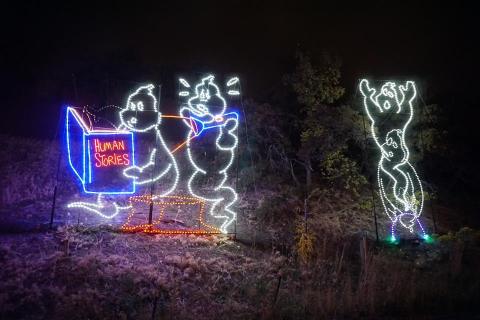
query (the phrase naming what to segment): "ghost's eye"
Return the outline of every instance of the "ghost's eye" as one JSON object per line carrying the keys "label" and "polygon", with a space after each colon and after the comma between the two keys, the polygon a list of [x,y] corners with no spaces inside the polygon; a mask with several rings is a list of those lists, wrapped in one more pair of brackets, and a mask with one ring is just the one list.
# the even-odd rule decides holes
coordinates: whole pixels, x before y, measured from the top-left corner
{"label": "ghost's eye", "polygon": [[144,109],[143,101],[142,103],[141,101],[137,103],[137,108],[139,111],[143,111]]}
{"label": "ghost's eye", "polygon": [[394,142],[393,145],[394,148],[397,148],[397,143]]}
{"label": "ghost's eye", "polygon": [[130,103],[129,108],[133,111],[137,110],[136,109],[136,107],[135,103],[131,102]]}

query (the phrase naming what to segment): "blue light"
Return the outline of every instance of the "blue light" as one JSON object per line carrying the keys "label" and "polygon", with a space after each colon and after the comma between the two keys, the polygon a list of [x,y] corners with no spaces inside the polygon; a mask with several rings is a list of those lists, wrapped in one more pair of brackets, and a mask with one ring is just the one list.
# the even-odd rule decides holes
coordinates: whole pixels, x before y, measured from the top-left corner
{"label": "blue light", "polygon": [[[69,119],[69,115],[72,114],[69,107],[67,107],[66,120],[66,132],[67,146],[68,158],[70,166],[76,175],[82,183],[82,185],[84,181],[83,177],[84,173],[82,171],[82,175],[79,174],[75,168],[75,167],[72,162],[72,160],[70,148],[70,130]],[[73,115],[74,117],[76,116],[74,115]]]}
{"label": "blue light", "polygon": [[[102,136],[129,135],[131,140],[131,152],[129,155],[133,165],[135,165],[134,150],[134,133],[125,131],[121,132],[115,131],[97,131],[88,129],[82,119],[79,118],[73,108],[67,107],[66,118],[66,130],[67,150],[69,163],[71,168],[80,181],[81,182],[83,191],[88,194],[107,194],[111,195],[132,194],[137,190],[133,179],[130,183],[130,189],[121,191],[113,190],[106,190],[99,191],[91,188],[92,186],[93,176],[92,163],[90,148],[91,146],[90,141],[91,137],[98,136]],[[78,126],[82,131],[82,170],[81,174],[74,164],[72,157],[72,153],[71,146],[72,142],[71,135],[70,116],[73,116],[76,121]],[[88,168],[88,183],[86,180],[87,170]],[[87,146],[88,150],[84,149],[86,145],[85,140],[87,140]]]}
{"label": "blue light", "polygon": [[88,140],[88,151],[89,167],[89,183],[93,182],[92,181],[92,174],[91,163],[90,158],[91,160],[90,145],[90,140]]}
{"label": "blue light", "polygon": [[209,123],[205,123],[204,121],[193,116],[190,116],[190,119],[194,121],[195,125],[200,124],[200,128],[197,132],[196,130],[195,136],[200,136],[203,131],[210,129],[224,126],[225,122],[230,119],[234,119],[238,121],[239,117],[238,113],[236,112],[231,112],[223,114],[223,121],[219,122]]}

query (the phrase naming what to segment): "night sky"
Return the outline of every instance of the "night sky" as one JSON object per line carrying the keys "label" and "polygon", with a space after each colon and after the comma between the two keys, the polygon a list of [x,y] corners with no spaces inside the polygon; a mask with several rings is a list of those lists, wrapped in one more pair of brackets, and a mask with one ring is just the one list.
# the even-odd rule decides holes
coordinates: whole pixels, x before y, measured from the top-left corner
{"label": "night sky", "polygon": [[366,5],[361,0],[354,5],[335,1],[304,3],[245,1],[220,2],[198,1],[194,5],[182,0],[169,5],[164,2],[118,4],[114,1],[92,4],[51,3],[20,1],[16,4],[3,5],[1,24],[2,39],[1,62],[2,108],[1,133],[47,138],[54,136],[60,107],[66,103],[98,105],[121,102],[125,99],[107,92],[114,91],[125,94],[140,82],[164,83],[163,96],[175,95],[176,78],[179,74],[193,76],[209,71],[219,74],[237,74],[241,76],[244,96],[261,102],[268,101],[270,93],[282,85],[282,76],[293,69],[295,49],[299,48],[311,54],[314,59],[326,50],[342,59],[343,84],[352,94],[359,77],[375,79],[410,78],[418,81],[422,94],[429,102],[449,105],[461,103],[467,124],[478,115],[477,96],[478,53],[475,9],[453,2],[446,6],[437,2],[395,1]]}

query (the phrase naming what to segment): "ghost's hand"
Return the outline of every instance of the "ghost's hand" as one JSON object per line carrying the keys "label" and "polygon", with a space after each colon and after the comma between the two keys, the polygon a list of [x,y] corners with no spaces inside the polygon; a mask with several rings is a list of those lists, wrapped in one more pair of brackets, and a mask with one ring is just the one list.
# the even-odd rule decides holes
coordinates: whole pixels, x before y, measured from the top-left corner
{"label": "ghost's hand", "polygon": [[364,100],[364,105],[366,109],[368,114],[370,117],[374,117],[381,116],[383,112],[382,106],[378,103],[378,98],[375,97],[376,93],[376,89],[370,87],[369,83],[366,79],[362,79],[360,83],[359,88],[361,93],[365,99]]}
{"label": "ghost's hand", "polygon": [[400,86],[400,90],[403,91],[405,98],[410,104],[415,97],[416,95],[416,89],[413,81],[407,81],[405,86]]}
{"label": "ghost's hand", "polygon": [[367,80],[363,79],[360,83],[360,90],[363,96],[366,97],[370,98],[376,92],[374,88],[370,88]]}

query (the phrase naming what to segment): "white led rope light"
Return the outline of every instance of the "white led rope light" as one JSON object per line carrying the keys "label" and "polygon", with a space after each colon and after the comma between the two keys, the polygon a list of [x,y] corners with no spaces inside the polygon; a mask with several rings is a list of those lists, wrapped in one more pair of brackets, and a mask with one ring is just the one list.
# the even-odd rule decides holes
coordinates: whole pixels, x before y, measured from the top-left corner
{"label": "white led rope light", "polygon": [[[119,115],[121,123],[120,127],[125,128],[133,132],[144,133],[154,130],[157,138],[160,142],[162,151],[168,155],[169,161],[161,173],[153,177],[141,179],[139,174],[143,173],[146,170],[155,168],[155,162],[154,160],[157,155],[157,148],[154,148],[150,153],[148,162],[142,166],[132,166],[124,170],[124,175],[129,178],[134,179],[135,185],[144,185],[158,181],[168,173],[172,171],[175,177],[171,186],[159,196],[165,196],[173,192],[177,187],[179,179],[179,169],[175,158],[171,151],[166,144],[161,133],[159,126],[161,122],[161,114],[158,109],[158,102],[152,91],[154,87],[151,83],[140,87],[128,97],[126,107],[119,112]],[[139,127],[137,113],[155,111],[157,118],[149,124]],[[134,99],[139,95],[146,92],[147,97],[153,101],[153,110],[146,109],[147,101],[138,100]],[[131,115],[127,116],[127,112],[135,112],[135,116]],[[140,173],[134,176],[133,172]]]}
{"label": "white led rope light", "polygon": [[[220,229],[222,233],[227,233],[228,228],[236,219],[237,214],[232,208],[233,204],[237,201],[238,195],[234,189],[225,185],[228,179],[228,171],[233,163],[235,156],[235,150],[238,144],[238,139],[235,132],[238,126],[238,115],[235,113],[226,114],[227,105],[226,101],[221,94],[219,87],[215,84],[213,75],[209,75],[205,77],[194,87],[194,91],[190,92],[191,85],[184,79],[179,79],[180,84],[184,87],[179,94],[182,97],[193,96],[187,100],[187,106],[180,108],[179,113],[184,119],[183,121],[190,129],[187,136],[187,152],[188,158],[194,170],[188,181],[188,189],[190,194],[205,201],[210,202],[210,207],[209,214],[217,219],[224,219]],[[213,169],[209,168],[203,168],[194,160],[195,148],[192,147],[192,138],[200,135],[206,124],[210,130],[218,130],[217,136],[215,141],[216,149],[225,152],[228,156],[228,161],[219,167]],[[220,177],[219,182],[213,187],[213,195],[195,187],[196,181],[202,175]],[[214,112],[210,111],[213,106],[210,103],[213,97],[217,97],[221,104],[214,106],[222,108],[218,111]],[[229,135],[232,139],[233,143],[225,145],[222,144],[222,139],[224,135]],[[227,83],[227,87],[232,86],[240,81],[237,77],[230,79]],[[197,130],[192,127],[198,122],[202,124],[202,130]],[[225,120],[224,117],[235,114],[235,117],[231,117]]]}
{"label": "white led rope light", "polygon": [[[68,208],[81,208],[94,213],[102,217],[107,219],[111,219],[118,215],[121,211],[126,210],[131,208],[131,206],[119,206],[114,201],[112,205],[105,205],[102,194],[98,194],[96,203],[82,202],[74,202],[67,205]],[[112,213],[105,213],[109,211]]]}
{"label": "white led rope light", "polygon": [[[423,237],[428,237],[419,219],[423,209],[424,197],[421,181],[416,171],[409,161],[410,153],[405,138],[407,128],[413,118],[413,101],[416,96],[416,89],[413,81],[408,81],[403,85],[398,86],[395,82],[386,82],[377,93],[376,89],[370,87],[368,80],[362,79],[359,86],[364,99],[364,108],[371,122],[371,132],[374,140],[381,153],[381,157],[378,164],[377,175],[380,196],[385,212],[392,222],[391,229],[392,240],[396,240],[395,231],[397,223],[414,234],[415,223],[417,224]],[[400,128],[393,128],[383,136],[378,137],[376,130],[381,118],[393,114],[399,114],[407,111],[408,117]]]}
{"label": "white led rope light", "polygon": [[[119,115],[121,124],[117,128],[118,133],[131,132],[146,133],[150,131],[154,131],[157,139],[159,140],[163,151],[169,156],[169,162],[161,172],[154,177],[142,178],[140,176],[144,171],[155,168],[155,158],[157,156],[157,148],[153,148],[149,155],[149,159],[145,165],[139,166],[134,164],[124,170],[123,175],[129,179],[133,179],[135,185],[144,185],[158,181],[168,173],[173,171],[174,179],[170,187],[159,196],[165,196],[171,193],[176,189],[179,179],[179,170],[175,159],[165,142],[159,128],[161,121],[161,114],[158,110],[157,101],[156,97],[152,93],[154,86],[150,84],[138,88],[128,97],[126,107],[120,110]],[[105,206],[103,200],[103,194],[99,193],[95,203],[83,202],[74,202],[67,205],[68,208],[81,208],[99,215],[104,218],[110,219],[119,214],[123,210],[131,208],[129,207],[122,207],[113,202],[112,206]],[[132,116],[128,116],[128,112],[135,112],[135,115],[142,112],[150,112],[155,112],[156,118],[150,123],[141,127],[136,116]],[[147,101],[134,99],[139,95],[144,94],[151,100],[152,109],[148,109],[148,105]],[[82,179],[71,163],[70,156],[69,148],[69,161],[75,174],[83,181]],[[75,114],[82,126],[87,127],[82,118]],[[68,117],[67,119],[67,141],[68,139]],[[112,209],[113,213],[104,213]],[[104,130],[110,133],[112,131]],[[83,159],[84,165],[85,167],[85,160]],[[85,144],[84,138],[82,143]],[[102,132],[103,130],[96,130]]]}

